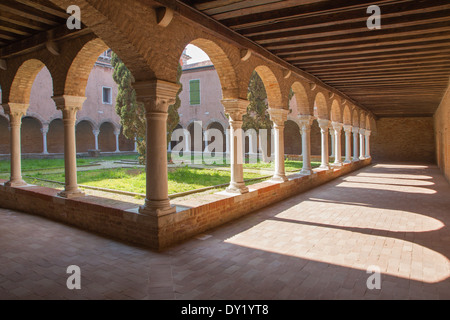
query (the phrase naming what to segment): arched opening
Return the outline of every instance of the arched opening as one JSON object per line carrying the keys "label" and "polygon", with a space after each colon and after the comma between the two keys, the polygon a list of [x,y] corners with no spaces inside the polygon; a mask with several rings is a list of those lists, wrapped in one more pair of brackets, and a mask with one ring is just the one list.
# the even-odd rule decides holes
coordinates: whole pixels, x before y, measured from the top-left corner
{"label": "arched opening", "polygon": [[98,138],[99,149],[103,152],[114,152],[116,149],[116,142],[114,133],[114,129],[115,129],[113,124],[109,122],[105,122],[100,125],[100,132]]}
{"label": "arched opening", "polygon": [[124,136],[123,131],[123,127],[121,127],[119,137],[119,147],[120,151],[133,151],[134,149],[134,140],[128,138]]}
{"label": "arched opening", "polygon": [[95,137],[93,131],[93,127],[92,123],[86,120],[81,120],[76,126],[76,149],[78,153],[84,153],[89,151],[87,150],[91,150],[95,149]]}
{"label": "arched opening", "polygon": [[189,131],[190,137],[190,151],[197,153],[202,153],[204,149],[205,145],[203,129],[201,123],[198,121],[193,121],[188,125],[187,130]]}
{"label": "arched opening", "polygon": [[302,149],[300,129],[297,124],[297,123],[291,120],[287,120],[285,124],[284,133],[285,150],[285,154],[298,155],[302,154]]}
{"label": "arched opening", "polygon": [[9,123],[8,119],[6,117],[0,116],[0,154],[9,154],[10,152],[9,140],[10,141]]}
{"label": "arched opening", "polygon": [[22,117],[21,134],[21,141],[22,153],[43,153],[43,141],[42,134],[41,130],[42,126],[41,122],[35,118],[31,117]]}
{"label": "arched opening", "polygon": [[48,152],[51,153],[63,153],[64,151],[64,127],[62,119],[55,119],[50,122],[48,131],[47,136],[47,144]]}
{"label": "arched opening", "polygon": [[[222,151],[221,152],[225,153],[226,149],[226,138],[224,129],[221,123],[217,122],[213,122],[208,125],[207,130],[214,129],[219,130],[222,136],[222,143],[221,147],[220,147]],[[216,137],[213,136],[208,139],[208,145],[215,142]],[[221,150],[217,150],[215,151],[219,151]]]}
{"label": "arched opening", "polygon": [[42,61],[35,59],[31,59],[24,62],[18,69],[15,76],[10,89],[8,100],[7,102],[29,104],[30,102],[31,89],[38,73],[43,69],[45,65]]}

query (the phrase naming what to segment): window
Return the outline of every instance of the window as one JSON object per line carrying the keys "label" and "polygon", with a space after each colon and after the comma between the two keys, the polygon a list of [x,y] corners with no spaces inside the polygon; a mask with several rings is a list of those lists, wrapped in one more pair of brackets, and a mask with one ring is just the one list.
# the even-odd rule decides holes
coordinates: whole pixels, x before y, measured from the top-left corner
{"label": "window", "polygon": [[102,87],[102,98],[103,104],[112,104],[112,91],[111,87]]}
{"label": "window", "polygon": [[199,105],[200,103],[200,80],[190,80],[189,84],[190,92],[190,105]]}

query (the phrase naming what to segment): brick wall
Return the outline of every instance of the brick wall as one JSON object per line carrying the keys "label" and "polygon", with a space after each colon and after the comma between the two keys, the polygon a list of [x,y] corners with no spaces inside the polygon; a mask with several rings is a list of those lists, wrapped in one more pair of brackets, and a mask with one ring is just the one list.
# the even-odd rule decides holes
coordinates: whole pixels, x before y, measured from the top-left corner
{"label": "brick wall", "polygon": [[5,118],[6,117],[0,116],[0,154],[9,154],[10,152],[9,142],[10,138],[9,133],[9,121]]}
{"label": "brick wall", "polygon": [[436,153],[436,157],[438,165],[441,169],[445,175],[448,181],[450,182],[450,86],[446,92],[434,116],[435,131]]}
{"label": "brick wall", "polygon": [[95,149],[95,136],[94,136],[92,127],[90,123],[86,121],[82,121],[77,124],[76,129],[76,151],[79,152],[86,152],[91,149]]}
{"label": "brick wall", "polygon": [[51,122],[49,126],[49,130],[47,136],[47,142],[48,152],[51,153],[63,153],[64,151],[64,130],[63,121],[60,119],[56,119]]}
{"label": "brick wall", "polygon": [[22,119],[21,134],[21,153],[39,153],[43,152],[43,141],[42,134],[40,130],[41,129],[41,125],[38,120],[30,117],[25,117]]}
{"label": "brick wall", "polygon": [[114,128],[112,124],[108,123],[103,123],[100,127],[100,133],[98,137],[99,149],[103,152],[114,152],[116,149],[116,142],[114,132]]}
{"label": "brick wall", "polygon": [[377,121],[377,132],[371,135],[371,154],[374,161],[402,161],[425,162],[435,162],[435,146],[433,128],[433,118],[429,117],[419,117],[415,118],[382,118]]}

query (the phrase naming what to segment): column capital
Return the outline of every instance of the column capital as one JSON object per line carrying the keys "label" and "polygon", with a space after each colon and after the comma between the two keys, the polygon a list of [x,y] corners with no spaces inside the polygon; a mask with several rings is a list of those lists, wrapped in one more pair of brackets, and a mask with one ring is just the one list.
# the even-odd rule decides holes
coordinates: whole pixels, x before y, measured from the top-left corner
{"label": "column capital", "polygon": [[284,125],[287,120],[287,116],[289,112],[289,110],[284,109],[270,108],[269,107],[268,112],[270,116],[270,120],[277,126],[284,126]]}
{"label": "column capital", "polygon": [[53,96],[52,98],[54,101],[58,110],[61,110],[63,114],[63,121],[75,121],[75,117],[77,112],[81,110],[84,102],[87,97],[83,96],[59,95],[61,96]]}
{"label": "column capital", "polygon": [[351,125],[343,125],[343,128],[346,133],[351,133],[353,128]]}
{"label": "column capital", "polygon": [[242,117],[246,112],[247,114],[247,108],[249,104],[249,100],[239,99],[224,99],[220,101],[224,107],[225,111],[230,117],[231,121],[242,121]]}
{"label": "column capital", "polygon": [[326,119],[319,119],[317,120],[319,127],[323,130],[327,130],[330,126],[330,120]]}
{"label": "column capital", "polygon": [[95,136],[98,136],[100,132],[100,130],[94,130],[92,131]]}
{"label": "column capital", "polygon": [[355,133],[359,133],[359,127],[352,127],[352,132]]}
{"label": "column capital", "polygon": [[133,88],[135,89],[137,101],[142,102],[147,113],[148,112],[163,113],[167,113],[169,106],[175,103],[176,96],[180,88],[179,84],[157,79],[146,81],[140,81],[133,83]]}
{"label": "column capital", "polygon": [[343,127],[343,124],[338,122],[333,122],[331,123],[334,130],[337,131],[341,131]]}
{"label": "column capital", "polygon": [[114,135],[118,135],[116,136],[120,135],[120,130],[114,130],[113,134],[114,132]]}
{"label": "column capital", "polygon": [[43,126],[40,130],[42,134],[47,134],[49,129],[49,127],[47,126]]}
{"label": "column capital", "polygon": [[371,130],[366,129],[364,134],[367,136],[370,136],[371,132]]}
{"label": "column capital", "polygon": [[366,130],[364,129],[360,129],[359,132],[360,134],[365,135]]}
{"label": "column capital", "polygon": [[314,119],[314,117],[310,115],[298,115],[298,120],[297,122],[301,130],[305,130],[310,129],[311,126]]}
{"label": "column capital", "polygon": [[2,104],[2,106],[5,112],[9,117],[11,126],[12,125],[16,125],[21,123],[21,121],[22,117],[26,115],[27,110],[30,104],[16,103],[8,102],[10,103]]}

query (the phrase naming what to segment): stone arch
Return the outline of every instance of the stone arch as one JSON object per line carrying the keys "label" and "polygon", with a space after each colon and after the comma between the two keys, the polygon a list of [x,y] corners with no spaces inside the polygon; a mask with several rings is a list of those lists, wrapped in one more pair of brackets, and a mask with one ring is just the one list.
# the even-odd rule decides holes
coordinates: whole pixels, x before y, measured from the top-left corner
{"label": "stone arch", "polygon": [[344,106],[343,113],[343,124],[346,125],[352,125],[352,117],[350,108],[347,104]]}
{"label": "stone arch", "polygon": [[[96,61],[101,53],[105,51],[109,47],[99,38],[95,38],[85,43],[75,56],[67,72],[67,74],[64,80],[64,87],[63,92],[58,92],[58,94],[62,94],[76,96],[85,96],[85,92],[89,76]],[[57,88],[56,83],[53,88]]]}
{"label": "stone arch", "polygon": [[47,148],[49,153],[63,153],[64,151],[64,129],[63,120],[60,118],[55,118],[49,122],[49,127],[47,135]]}
{"label": "stone arch", "polygon": [[95,149],[95,137],[93,132],[96,128],[94,123],[90,120],[86,119],[81,119],[83,120],[78,121],[76,125],[76,148],[77,152],[88,152],[88,150]]}
{"label": "stone arch", "polygon": [[300,129],[298,125],[295,121],[289,120],[288,119],[285,123],[284,132],[285,150],[285,154],[289,154],[300,155],[302,152],[301,138]]}
{"label": "stone arch", "polygon": [[295,81],[292,85],[291,87],[294,93],[294,97],[296,101],[298,114],[305,115],[313,115],[313,112],[308,94],[303,84],[298,81]]}
{"label": "stone arch", "polygon": [[342,114],[340,105],[337,99],[334,99],[332,102],[330,111],[331,119],[334,122],[342,123],[343,122],[342,118]]}
{"label": "stone arch", "polygon": [[233,99],[237,98],[238,94],[238,86],[236,73],[234,68],[229,57],[222,47],[214,41],[208,39],[202,38],[198,38],[188,43],[196,46],[205,52],[209,57],[214,66],[219,77],[222,89],[222,93],[223,99]]}
{"label": "stone arch", "polygon": [[6,116],[0,115],[0,154],[9,154],[10,152],[10,148],[9,143],[10,139],[9,122]]}
{"label": "stone arch", "polygon": [[10,102],[18,103],[29,104],[30,100],[31,89],[37,75],[41,71],[45,65],[42,61],[34,58],[25,61],[20,65],[15,74],[9,91],[9,96],[5,99],[5,103]]}
{"label": "stone arch", "polygon": [[107,121],[100,123],[100,132],[98,137],[98,141],[99,149],[103,152],[114,152],[116,149],[116,142],[114,132],[116,129],[113,123],[111,122],[105,122]]}
{"label": "stone arch", "polygon": [[34,112],[30,112],[28,109],[25,117],[29,117],[37,119],[40,123],[41,124],[41,128],[47,125],[48,125],[49,121],[44,119],[40,114]]}
{"label": "stone arch", "polygon": [[328,105],[327,100],[322,92],[318,91],[316,95],[314,101],[314,115],[316,118],[323,119],[329,119],[328,109]]}
{"label": "stone arch", "polygon": [[83,117],[79,117],[81,118],[77,119],[76,124],[77,125],[82,122],[85,121],[90,125],[92,130],[99,130],[99,124],[94,120],[89,117],[85,117],[87,116]]}
{"label": "stone arch", "polygon": [[262,80],[267,94],[267,100],[270,108],[277,108],[275,109],[287,108],[287,106],[284,106],[279,83],[275,75],[272,70],[268,67],[264,65],[259,65],[254,69],[258,74]]}

